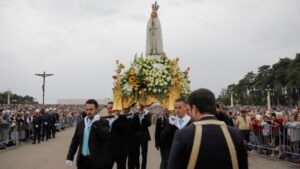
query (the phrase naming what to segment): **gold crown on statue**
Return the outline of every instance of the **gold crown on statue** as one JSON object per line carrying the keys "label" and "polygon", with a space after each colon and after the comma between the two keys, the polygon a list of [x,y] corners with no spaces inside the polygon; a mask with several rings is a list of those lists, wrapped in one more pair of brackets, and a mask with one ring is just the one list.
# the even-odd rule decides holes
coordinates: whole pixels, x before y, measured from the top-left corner
{"label": "gold crown on statue", "polygon": [[156,1],[152,6],[152,10],[155,11],[157,11],[159,8],[159,6]]}

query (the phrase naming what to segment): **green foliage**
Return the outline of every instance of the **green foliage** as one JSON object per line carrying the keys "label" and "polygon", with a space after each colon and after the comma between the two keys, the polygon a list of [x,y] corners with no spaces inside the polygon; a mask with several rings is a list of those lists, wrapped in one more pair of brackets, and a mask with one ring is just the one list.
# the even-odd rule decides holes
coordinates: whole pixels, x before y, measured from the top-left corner
{"label": "green foliage", "polygon": [[[37,103],[33,97],[31,96],[25,95],[27,96],[22,96],[15,94],[11,93],[10,96],[10,100],[11,104],[35,104]],[[8,91],[5,92],[1,93],[0,94],[0,104],[7,104]]]}
{"label": "green foliage", "polygon": [[258,68],[257,73],[251,72],[247,73],[244,78],[240,80],[237,84],[232,84],[226,87],[228,89],[223,89],[221,94],[219,95],[218,100],[222,101],[226,104],[230,104],[230,92],[234,93],[235,104],[248,105],[266,105],[266,94],[267,96],[266,88],[271,89],[271,100],[273,105],[278,105],[293,106],[297,104],[299,105],[300,99],[300,54],[296,54],[295,59],[285,58],[281,58],[278,62],[271,66],[269,65],[264,65]]}

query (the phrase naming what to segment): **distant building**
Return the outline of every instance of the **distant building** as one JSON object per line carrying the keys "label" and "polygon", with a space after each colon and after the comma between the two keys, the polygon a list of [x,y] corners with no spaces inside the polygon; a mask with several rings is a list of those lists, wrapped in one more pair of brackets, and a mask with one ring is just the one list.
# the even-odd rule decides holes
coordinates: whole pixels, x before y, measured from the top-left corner
{"label": "distant building", "polygon": [[[87,100],[88,99],[58,99],[57,102],[57,104],[70,105],[84,105]],[[112,100],[108,98],[103,98],[105,99],[97,99],[98,104],[106,104],[110,101]]]}

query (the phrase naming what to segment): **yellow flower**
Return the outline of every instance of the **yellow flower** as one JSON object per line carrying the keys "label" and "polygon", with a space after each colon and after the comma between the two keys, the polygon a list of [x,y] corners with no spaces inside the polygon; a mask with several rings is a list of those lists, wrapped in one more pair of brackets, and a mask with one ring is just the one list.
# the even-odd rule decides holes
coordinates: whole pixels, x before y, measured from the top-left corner
{"label": "yellow flower", "polygon": [[135,91],[138,91],[139,87],[138,89],[138,85],[135,84],[133,87],[134,92]]}
{"label": "yellow flower", "polygon": [[135,75],[136,74],[135,69],[131,69],[129,74],[131,75]]}
{"label": "yellow flower", "polygon": [[129,76],[129,83],[131,84],[136,82],[136,77],[134,76]]}

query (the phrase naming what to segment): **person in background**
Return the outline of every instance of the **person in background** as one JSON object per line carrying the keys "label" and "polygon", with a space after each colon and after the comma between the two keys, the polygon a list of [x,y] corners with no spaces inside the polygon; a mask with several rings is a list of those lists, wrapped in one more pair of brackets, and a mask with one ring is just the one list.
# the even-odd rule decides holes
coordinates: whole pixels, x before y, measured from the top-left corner
{"label": "person in background", "polygon": [[216,112],[215,117],[219,120],[224,122],[228,125],[234,127],[234,126],[233,122],[225,112],[224,109],[224,105],[222,103],[218,103],[216,107],[217,111],[217,114]]}
{"label": "person in background", "polygon": [[40,114],[40,110],[36,109],[38,110],[35,110],[32,121],[33,127],[34,136],[33,139],[33,143],[31,144],[36,144],[36,141],[37,139],[39,144],[40,142],[41,136],[40,136],[42,125],[42,116]]}
{"label": "person in background", "polygon": [[170,152],[169,153],[168,145],[166,145],[162,144],[161,139],[161,134],[162,132],[165,128],[168,122],[168,119],[170,115],[170,111],[166,108],[165,108],[163,113],[161,113],[158,117],[156,122],[155,135],[155,146],[158,151],[160,151],[161,156],[161,160],[160,169],[166,169],[167,167],[168,160],[168,156]]}
{"label": "person in background", "polygon": [[113,168],[115,162],[117,165],[117,169],[126,169],[126,165],[127,157],[129,153],[129,142],[128,136],[130,131],[130,127],[129,120],[125,115],[120,115],[116,114],[113,110],[113,102],[109,102],[106,106],[108,113],[108,115],[113,117],[107,119],[109,124],[110,130],[109,136],[110,136],[109,140],[110,146],[110,150],[112,155],[112,159],[110,164],[108,168],[111,169]]}
{"label": "person in background", "polygon": [[140,150],[142,157],[141,169],[146,169],[147,163],[148,145],[148,143],[151,139],[150,135],[149,128],[152,124],[151,117],[151,113],[142,106],[141,107],[139,113],[139,118],[140,124],[138,132],[138,138]]}
{"label": "person in background", "polygon": [[41,110],[42,120],[42,137],[41,141],[44,141],[45,139],[47,142],[50,137],[50,122],[49,109],[44,110],[44,109]]}
{"label": "person in background", "polygon": [[246,143],[249,143],[250,135],[250,127],[251,119],[249,115],[248,115],[246,110],[241,110],[241,115],[237,117],[236,121],[236,125],[239,130],[240,130],[244,137]]}
{"label": "person in background", "polygon": [[184,128],[192,124],[192,120],[191,120],[190,116],[187,115],[188,110],[189,112],[188,105],[185,99],[184,98],[180,98],[175,101],[174,106],[176,117],[172,116],[170,116],[163,131],[162,130],[160,138],[161,142],[161,145],[163,145],[165,153],[164,152],[165,157],[164,162],[166,164],[169,158],[170,153],[175,134],[176,131]]}

